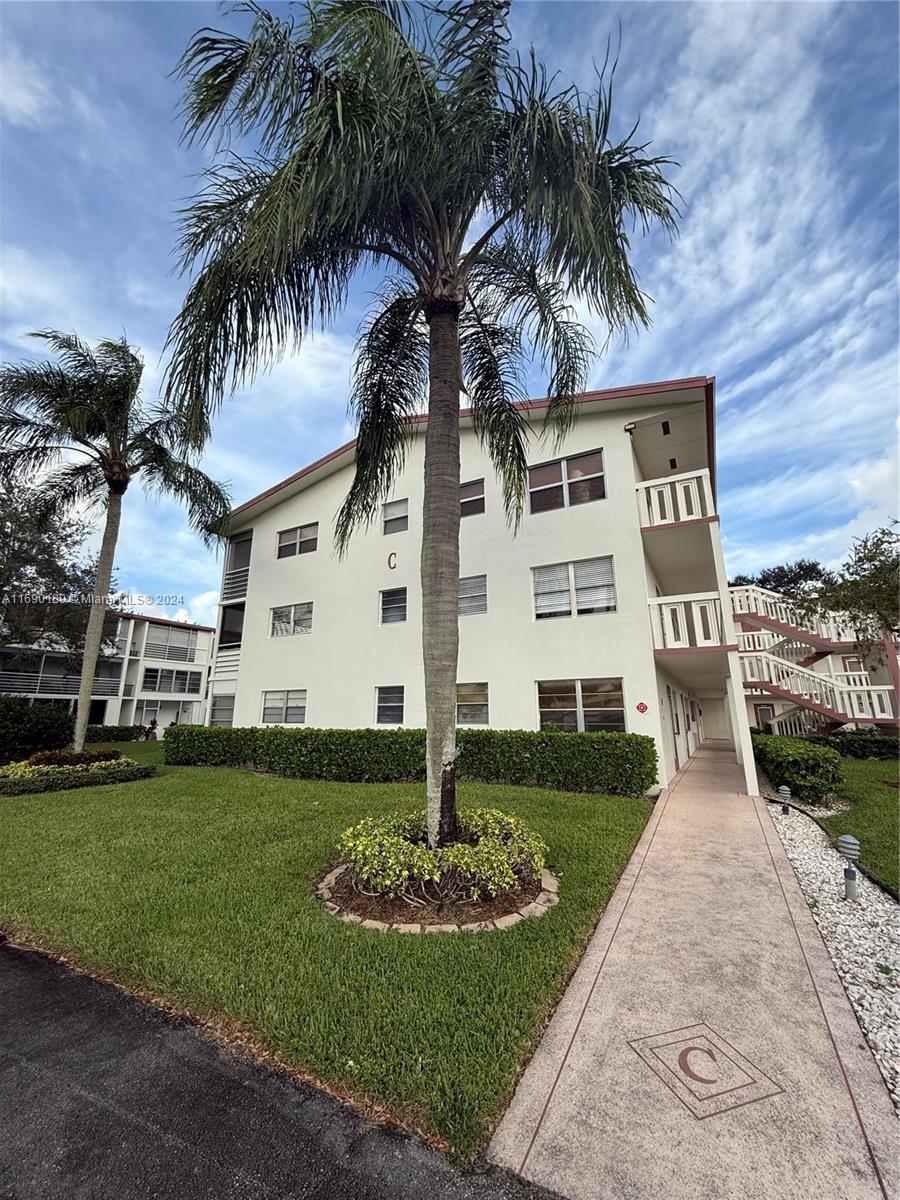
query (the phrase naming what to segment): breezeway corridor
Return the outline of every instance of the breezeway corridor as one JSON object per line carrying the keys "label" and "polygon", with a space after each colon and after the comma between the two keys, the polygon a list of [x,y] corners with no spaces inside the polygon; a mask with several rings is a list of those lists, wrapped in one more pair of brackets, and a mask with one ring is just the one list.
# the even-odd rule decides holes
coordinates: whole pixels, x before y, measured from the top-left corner
{"label": "breezeway corridor", "polygon": [[761,799],[742,793],[743,777],[728,743],[706,741],[662,798],[490,1147],[490,1159],[573,1200],[652,1197],[876,1200],[896,1193],[896,1120],[881,1079]]}

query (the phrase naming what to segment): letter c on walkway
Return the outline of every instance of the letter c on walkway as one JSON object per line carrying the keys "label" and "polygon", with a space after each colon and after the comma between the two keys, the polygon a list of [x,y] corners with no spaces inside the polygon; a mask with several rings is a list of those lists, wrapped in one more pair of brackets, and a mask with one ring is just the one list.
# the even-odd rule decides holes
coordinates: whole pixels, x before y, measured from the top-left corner
{"label": "letter c on walkway", "polygon": [[713,1084],[717,1080],[707,1078],[698,1074],[692,1070],[689,1064],[689,1055],[693,1053],[700,1053],[706,1055],[712,1062],[716,1062],[716,1058],[713,1052],[706,1048],[699,1046],[689,1046],[680,1052],[678,1056],[678,1065],[681,1071],[691,1079],[699,1083],[706,1084]]}

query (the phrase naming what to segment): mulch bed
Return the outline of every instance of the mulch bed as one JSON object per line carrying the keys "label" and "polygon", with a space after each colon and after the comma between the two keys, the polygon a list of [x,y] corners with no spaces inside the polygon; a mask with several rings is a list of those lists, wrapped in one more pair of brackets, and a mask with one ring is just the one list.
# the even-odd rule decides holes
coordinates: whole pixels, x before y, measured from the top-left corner
{"label": "mulch bed", "polygon": [[515,912],[534,900],[542,890],[540,880],[530,882],[517,891],[481,901],[440,905],[412,905],[401,899],[367,896],[354,886],[351,869],[344,870],[331,887],[331,899],[344,911],[355,914],[362,918],[388,923],[418,923],[423,925],[444,924],[461,924],[492,920]]}

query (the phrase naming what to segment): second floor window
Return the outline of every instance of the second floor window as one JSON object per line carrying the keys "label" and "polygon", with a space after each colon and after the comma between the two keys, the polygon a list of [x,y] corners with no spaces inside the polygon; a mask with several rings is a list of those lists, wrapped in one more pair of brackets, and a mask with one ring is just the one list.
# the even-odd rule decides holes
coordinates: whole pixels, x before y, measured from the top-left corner
{"label": "second floor window", "polygon": [[278,533],[278,540],[277,557],[281,559],[300,554],[312,552],[317,549],[318,531],[318,522],[285,530]]}
{"label": "second floor window", "polygon": [[376,720],[378,724],[402,724],[404,719],[404,686],[379,686],[376,692]]}
{"label": "second floor window", "polygon": [[406,622],[407,616],[407,588],[402,588],[385,590],[381,592],[381,624]]}
{"label": "second floor window", "polygon": [[202,672],[147,668],[144,672],[142,690],[163,693],[183,694],[188,693],[199,693],[201,689]]}
{"label": "second floor window", "polygon": [[298,604],[276,607],[271,610],[271,633],[272,637],[285,636],[310,632],[312,628],[313,610],[313,602],[307,602]]}
{"label": "second floor window", "polygon": [[460,488],[460,499],[461,517],[485,513],[485,508],[484,478],[463,484]]}
{"label": "second floor window", "polygon": [[602,450],[598,449],[584,454],[529,468],[529,490],[530,510],[532,514],[581,504],[606,498],[605,481]]}
{"label": "second floor window", "polygon": [[383,506],[383,534],[390,534],[408,530],[408,499],[386,502]]}
{"label": "second floor window", "polygon": [[617,609],[612,556],[532,568],[535,611],[536,620],[601,612],[612,612]]}
{"label": "second floor window", "polygon": [[487,578],[485,574],[476,576],[460,578],[459,585],[458,615],[466,615],[487,612]]}
{"label": "second floor window", "polygon": [[281,691],[263,691],[263,701],[262,722],[274,724],[305,724],[307,693],[305,689]]}

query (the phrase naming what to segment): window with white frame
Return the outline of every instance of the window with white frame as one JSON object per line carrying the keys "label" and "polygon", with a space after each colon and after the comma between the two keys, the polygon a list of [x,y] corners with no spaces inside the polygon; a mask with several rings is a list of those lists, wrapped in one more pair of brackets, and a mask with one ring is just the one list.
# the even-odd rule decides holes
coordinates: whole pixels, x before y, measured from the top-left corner
{"label": "window with white frame", "polygon": [[155,692],[180,694],[189,693],[199,693],[201,689],[202,677],[202,672],[150,668],[145,668],[143,679],[142,690]]}
{"label": "window with white frame", "polygon": [[487,682],[479,683],[457,683],[457,713],[456,717],[458,725],[489,725],[489,691]]}
{"label": "window with white frame", "polygon": [[598,558],[532,568],[535,615],[537,620],[603,612],[616,611],[616,596],[612,556]]}
{"label": "window with white frame", "polygon": [[297,690],[287,690],[265,691],[262,695],[262,724],[304,724],[306,715],[307,692],[304,688]]}
{"label": "window with white frame", "polygon": [[485,501],[484,478],[460,485],[460,517],[485,513]]}
{"label": "window with white frame", "polygon": [[404,719],[404,686],[390,685],[388,686],[379,686],[376,691],[376,720],[378,724],[402,724]]}
{"label": "window with white frame", "polygon": [[533,514],[604,499],[606,495],[603,456],[602,450],[598,449],[584,454],[529,468],[529,488],[530,510]]}
{"label": "window with white frame", "polygon": [[211,700],[209,722],[210,726],[232,727],[234,718],[235,700],[235,694],[214,694]]}
{"label": "window with white frame", "polygon": [[623,687],[621,677],[541,681],[537,682],[540,728],[546,730],[557,730],[568,732],[625,731]]}
{"label": "window with white frame", "polygon": [[387,502],[383,505],[383,534],[391,534],[407,530],[408,526],[408,498],[395,501]]}
{"label": "window with white frame", "polygon": [[469,615],[487,612],[487,575],[479,575],[475,576],[459,578],[458,616]]}
{"label": "window with white frame", "polygon": [[150,623],[147,627],[144,648],[144,656],[152,658],[191,662],[195,661],[198,636],[197,631],[171,626],[166,626]]}
{"label": "window with white frame", "polygon": [[313,616],[313,602],[305,602],[292,605],[274,607],[271,611],[271,633],[272,637],[287,636],[311,632]]}
{"label": "window with white frame", "polygon": [[135,706],[134,724],[139,725],[148,725],[150,721],[159,719],[160,701],[152,701],[138,700]]}
{"label": "window with white frame", "polygon": [[318,522],[292,528],[278,532],[277,558],[281,559],[315,551],[318,543]]}
{"label": "window with white frame", "polygon": [[407,618],[407,591],[406,587],[384,590],[380,594],[380,601],[381,623],[384,624],[405,622]]}

